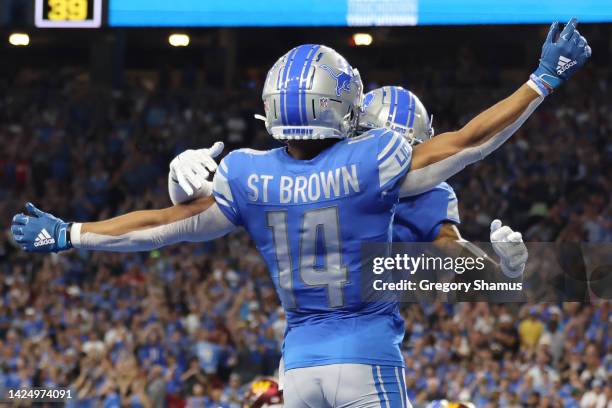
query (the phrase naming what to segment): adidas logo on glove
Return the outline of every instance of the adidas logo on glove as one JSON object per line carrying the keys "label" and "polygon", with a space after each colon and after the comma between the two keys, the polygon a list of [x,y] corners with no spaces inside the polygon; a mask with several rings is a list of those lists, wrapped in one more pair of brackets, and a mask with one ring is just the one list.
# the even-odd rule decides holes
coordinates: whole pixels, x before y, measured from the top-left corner
{"label": "adidas logo on glove", "polygon": [[557,74],[559,75],[563,74],[566,70],[577,64],[577,60],[571,60],[563,56],[559,57],[557,68],[556,66]]}
{"label": "adidas logo on glove", "polygon": [[55,239],[52,237],[50,235],[46,229],[42,229],[40,233],[38,235],[34,242],[34,247],[38,247],[46,245],[55,244]]}

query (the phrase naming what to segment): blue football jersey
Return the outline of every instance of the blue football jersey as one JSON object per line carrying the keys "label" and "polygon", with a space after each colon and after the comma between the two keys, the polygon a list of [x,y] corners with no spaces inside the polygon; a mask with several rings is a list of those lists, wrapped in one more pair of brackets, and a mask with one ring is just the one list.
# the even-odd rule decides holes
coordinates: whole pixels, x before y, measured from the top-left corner
{"label": "blue football jersey", "polygon": [[221,162],[214,179],[213,193],[221,210],[234,224],[245,226],[265,261],[287,316],[288,325],[283,348],[283,356],[286,369],[341,363],[357,363],[402,366],[403,362],[399,348],[405,330],[395,302],[366,303],[362,301],[360,284],[361,262],[361,243],[366,242],[390,242],[394,209],[398,201],[400,180],[410,170],[411,148],[401,134],[377,128],[358,137],[340,141],[310,160],[296,160],[289,155],[284,147],[267,151],[243,149],[232,152]]}
{"label": "blue football jersey", "polygon": [[412,197],[401,198],[397,207],[393,227],[393,242],[432,242],[438,235],[441,227],[444,222],[450,222],[456,224],[460,224],[457,198],[455,193],[451,186],[444,182],[426,192]]}

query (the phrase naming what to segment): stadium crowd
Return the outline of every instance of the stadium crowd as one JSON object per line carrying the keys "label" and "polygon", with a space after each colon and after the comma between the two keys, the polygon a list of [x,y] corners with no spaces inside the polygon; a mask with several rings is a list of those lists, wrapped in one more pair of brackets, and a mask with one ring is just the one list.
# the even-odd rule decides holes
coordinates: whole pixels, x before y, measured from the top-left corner
{"label": "stadium crowd", "polygon": [[[83,71],[67,69],[54,73],[24,70],[12,77],[0,79],[0,214],[5,232],[0,235],[0,388],[70,387],[75,394],[68,407],[239,407],[246,385],[258,375],[275,375],[286,322],[263,263],[244,231],[211,243],[178,245],[149,253],[117,254],[76,251],[50,256],[25,254],[10,241],[8,230],[11,215],[20,210],[27,198],[36,197],[36,206],[73,221],[105,218],[132,210],[168,206],[166,178],[170,158],[186,148],[210,146],[215,140],[224,140],[228,149],[244,146],[267,148],[274,143],[251,115],[260,111],[259,84],[248,83],[228,93],[186,75],[161,73],[156,81],[129,79],[123,89],[111,92],[92,85]],[[406,373],[410,397],[416,408],[441,398],[470,400],[480,407],[612,407],[612,309],[609,301],[591,299],[590,303],[499,305],[482,303],[416,304],[404,306]],[[497,217],[521,232],[527,241],[567,241],[605,243],[612,241],[612,217],[610,173],[612,118],[607,78],[579,85],[588,89],[565,89],[550,98],[509,143],[487,160],[469,168],[451,180],[459,196],[463,235],[468,239],[487,241],[490,221]],[[437,132],[453,128],[509,90],[492,81],[475,88],[465,68],[430,75],[415,91],[435,115]],[[563,98],[568,92],[581,97]]]}

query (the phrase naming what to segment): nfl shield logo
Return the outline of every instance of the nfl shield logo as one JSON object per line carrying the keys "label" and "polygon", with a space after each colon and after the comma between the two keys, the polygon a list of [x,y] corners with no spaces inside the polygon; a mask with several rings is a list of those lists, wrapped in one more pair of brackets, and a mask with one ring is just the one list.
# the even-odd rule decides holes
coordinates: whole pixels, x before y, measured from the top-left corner
{"label": "nfl shield logo", "polygon": [[327,108],[329,100],[330,99],[322,97],[324,98],[320,98],[320,108]]}

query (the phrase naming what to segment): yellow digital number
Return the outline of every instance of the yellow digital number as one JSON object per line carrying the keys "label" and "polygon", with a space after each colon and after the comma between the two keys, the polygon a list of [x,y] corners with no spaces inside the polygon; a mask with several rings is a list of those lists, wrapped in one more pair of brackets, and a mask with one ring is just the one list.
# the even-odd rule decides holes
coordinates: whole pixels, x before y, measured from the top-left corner
{"label": "yellow digital number", "polygon": [[49,19],[55,21],[62,20],[66,20],[67,15],[66,12],[66,0],[48,0],[49,9],[48,16]]}
{"label": "yellow digital number", "polygon": [[87,11],[88,7],[87,0],[67,0],[67,10],[68,20],[85,20],[87,17]]}
{"label": "yellow digital number", "polygon": [[81,21],[87,19],[88,5],[88,0],[48,0],[49,9],[48,16],[49,19],[55,21],[64,21],[68,20],[75,21]]}

